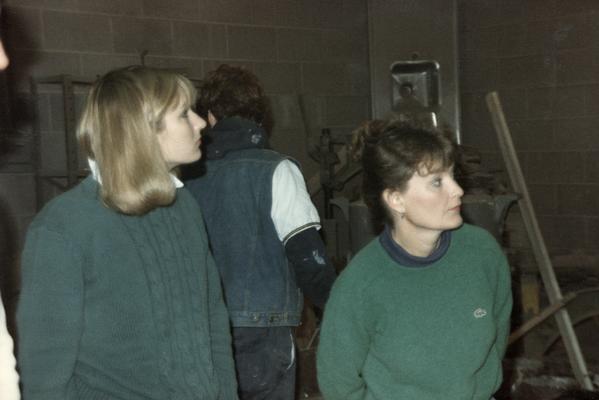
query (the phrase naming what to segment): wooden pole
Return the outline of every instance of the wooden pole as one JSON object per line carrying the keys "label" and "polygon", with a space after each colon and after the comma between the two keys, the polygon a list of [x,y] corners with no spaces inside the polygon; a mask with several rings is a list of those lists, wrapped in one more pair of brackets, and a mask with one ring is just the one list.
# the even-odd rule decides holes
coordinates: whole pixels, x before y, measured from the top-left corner
{"label": "wooden pole", "polygon": [[[563,303],[563,297],[535,215],[528,191],[505,118],[497,92],[492,92],[486,95],[486,100],[497,135],[501,150],[508,172],[513,190],[521,196],[518,202],[532,248],[549,300],[552,305]],[[554,314],[561,335],[575,376],[578,382],[584,389],[593,390],[593,385],[568,312],[566,308],[562,308]]]}

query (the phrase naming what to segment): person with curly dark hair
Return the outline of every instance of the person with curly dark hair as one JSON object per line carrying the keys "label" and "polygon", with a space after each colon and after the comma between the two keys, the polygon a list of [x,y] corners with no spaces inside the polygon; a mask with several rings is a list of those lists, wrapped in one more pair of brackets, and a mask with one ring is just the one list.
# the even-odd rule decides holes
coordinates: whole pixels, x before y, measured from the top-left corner
{"label": "person with curly dark hair", "polygon": [[270,149],[267,135],[271,125],[269,102],[257,77],[245,68],[222,65],[208,75],[199,89],[198,112],[206,118],[211,127],[205,134],[206,151],[205,174],[186,183],[202,207],[212,250],[221,275],[233,334],[234,355],[241,399],[293,399],[295,387],[295,359],[293,330],[300,323],[304,293],[316,307],[323,308],[335,276],[334,270],[327,260],[324,245],[319,235],[320,222],[318,214],[307,192],[304,179],[295,161]]}
{"label": "person with curly dark hair", "polygon": [[353,146],[356,158],[361,159],[363,167],[363,197],[373,215],[385,223],[385,230],[354,257],[335,283],[324,315],[317,357],[317,374],[320,388],[326,400],[361,400],[368,399],[391,400],[431,400],[460,399],[489,400],[502,382],[501,361],[507,346],[512,299],[510,270],[502,250],[491,234],[481,228],[463,223],[460,210],[463,191],[453,177],[455,153],[453,142],[441,133],[396,122],[374,121],[355,131]]}

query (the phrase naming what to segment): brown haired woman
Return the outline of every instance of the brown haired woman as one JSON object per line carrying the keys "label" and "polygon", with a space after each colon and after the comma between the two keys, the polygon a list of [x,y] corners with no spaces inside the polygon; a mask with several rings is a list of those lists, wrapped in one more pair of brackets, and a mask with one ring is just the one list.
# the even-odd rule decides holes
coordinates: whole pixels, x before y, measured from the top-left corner
{"label": "brown haired woman", "polygon": [[473,399],[488,400],[498,388],[502,378],[501,362],[506,346],[512,301],[509,268],[501,249],[491,235],[479,228],[462,223],[460,208],[463,191],[453,178],[454,147],[451,141],[441,134],[392,122],[374,121],[355,132],[354,151],[363,164],[363,196],[373,215],[385,222],[385,229],[380,235],[355,256],[334,285],[324,316],[318,353],[318,377],[321,390],[327,400],[379,399],[384,400]]}
{"label": "brown haired woman", "polygon": [[200,159],[200,131],[206,123],[189,108],[195,102],[195,90],[189,80],[171,72],[143,67],[129,67],[108,73],[94,84],[88,96],[78,130],[79,141],[90,162],[93,174],[74,188],[48,203],[29,227],[22,261],[22,291],[18,311],[19,355],[24,397],[29,400],[112,399],[143,400],[158,399],[237,399],[227,314],[222,297],[218,274],[209,251],[205,232],[196,202],[172,173],[174,167]]}

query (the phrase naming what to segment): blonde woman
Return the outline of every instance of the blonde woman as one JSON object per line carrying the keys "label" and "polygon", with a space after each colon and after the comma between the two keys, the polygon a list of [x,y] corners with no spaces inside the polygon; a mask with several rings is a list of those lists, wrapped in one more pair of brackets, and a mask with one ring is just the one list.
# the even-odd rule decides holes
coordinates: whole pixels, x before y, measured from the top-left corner
{"label": "blonde woman", "polygon": [[83,151],[88,156],[93,174],[72,189],[47,204],[30,226],[22,259],[22,293],[17,315],[20,346],[19,357],[24,397],[29,400],[114,399],[132,400],[169,399],[237,399],[227,313],[223,301],[219,281],[196,203],[172,172],[179,165],[200,159],[200,132],[206,123],[190,108],[195,100],[195,89],[185,77],[167,71],[142,67],[130,67],[110,72],[91,87],[78,129],[78,138]]}

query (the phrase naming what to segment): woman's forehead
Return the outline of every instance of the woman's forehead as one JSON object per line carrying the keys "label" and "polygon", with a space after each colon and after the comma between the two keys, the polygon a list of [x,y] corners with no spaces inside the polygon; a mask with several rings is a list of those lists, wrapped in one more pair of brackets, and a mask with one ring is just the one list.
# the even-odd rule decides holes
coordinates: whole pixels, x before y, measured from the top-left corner
{"label": "woman's forehead", "polygon": [[454,167],[454,163],[447,165],[441,160],[428,159],[430,160],[425,160],[420,163],[415,173],[421,176],[426,176],[431,174],[435,174],[445,172],[452,171]]}

